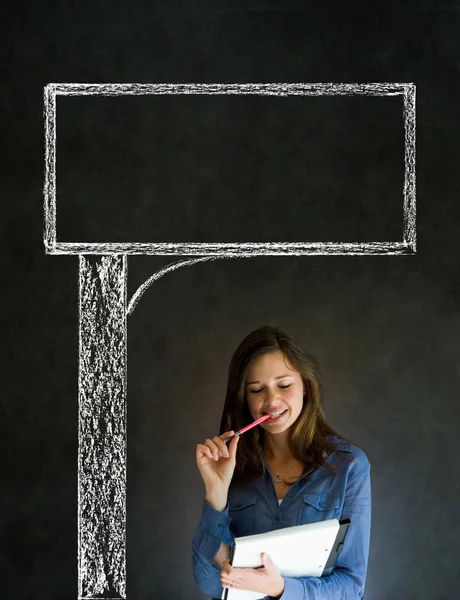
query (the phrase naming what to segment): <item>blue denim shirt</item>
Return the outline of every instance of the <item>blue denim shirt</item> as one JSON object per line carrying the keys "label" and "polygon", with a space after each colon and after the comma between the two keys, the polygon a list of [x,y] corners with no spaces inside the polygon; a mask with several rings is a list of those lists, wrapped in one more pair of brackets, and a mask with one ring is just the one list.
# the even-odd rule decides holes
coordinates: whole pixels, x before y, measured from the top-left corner
{"label": "blue denim shirt", "polygon": [[195,580],[201,592],[214,598],[220,598],[222,593],[219,569],[212,562],[222,542],[231,545],[234,537],[245,536],[297,525],[316,522],[334,518],[341,519],[349,517],[351,521],[342,551],[339,555],[335,568],[330,575],[322,577],[284,577],[285,589],[280,600],[357,600],[363,597],[369,552],[371,511],[370,465],[365,453],[352,444],[334,438],[336,449],[324,461],[336,467],[337,473],[321,468],[307,472],[289,488],[281,504],[278,501],[270,472],[249,483],[230,486],[227,509],[223,512],[216,511],[204,500],[202,517],[193,540],[193,567]]}

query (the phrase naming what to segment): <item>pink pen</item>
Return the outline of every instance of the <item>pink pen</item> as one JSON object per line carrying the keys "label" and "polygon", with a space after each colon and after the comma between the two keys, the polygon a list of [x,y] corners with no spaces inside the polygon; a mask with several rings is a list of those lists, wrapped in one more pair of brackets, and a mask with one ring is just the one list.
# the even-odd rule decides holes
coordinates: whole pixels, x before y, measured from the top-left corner
{"label": "pink pen", "polygon": [[234,434],[235,435],[230,436],[224,440],[225,443],[229,442],[234,437],[238,436],[244,433],[250,429],[256,426],[271,417],[270,416],[269,414],[266,414],[261,417],[248,425],[242,428]]}

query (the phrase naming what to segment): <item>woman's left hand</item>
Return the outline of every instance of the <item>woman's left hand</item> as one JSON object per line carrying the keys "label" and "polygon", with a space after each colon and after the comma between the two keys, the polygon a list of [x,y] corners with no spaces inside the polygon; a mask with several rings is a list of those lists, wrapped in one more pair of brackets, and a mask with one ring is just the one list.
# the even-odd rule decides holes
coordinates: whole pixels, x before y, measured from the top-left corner
{"label": "woman's left hand", "polygon": [[262,566],[257,568],[243,568],[233,567],[228,560],[224,560],[221,572],[221,581],[224,588],[228,588],[260,592],[272,597],[276,598],[281,596],[284,590],[284,581],[279,571],[270,558],[266,553],[261,553]]}

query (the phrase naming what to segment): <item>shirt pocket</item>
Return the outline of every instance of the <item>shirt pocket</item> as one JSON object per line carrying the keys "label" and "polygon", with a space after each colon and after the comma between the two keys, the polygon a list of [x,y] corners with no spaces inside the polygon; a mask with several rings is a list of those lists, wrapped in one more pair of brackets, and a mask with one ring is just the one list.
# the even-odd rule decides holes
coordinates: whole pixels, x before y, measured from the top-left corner
{"label": "shirt pocket", "polygon": [[341,507],[341,500],[340,496],[334,496],[322,493],[308,493],[303,496],[299,514],[297,525],[323,521],[330,519],[339,518]]}
{"label": "shirt pocket", "polygon": [[253,493],[239,493],[229,500],[229,509],[228,514],[232,521],[230,525],[230,528],[233,534],[237,537],[249,535],[253,534],[255,530],[255,521],[257,501],[257,495]]}

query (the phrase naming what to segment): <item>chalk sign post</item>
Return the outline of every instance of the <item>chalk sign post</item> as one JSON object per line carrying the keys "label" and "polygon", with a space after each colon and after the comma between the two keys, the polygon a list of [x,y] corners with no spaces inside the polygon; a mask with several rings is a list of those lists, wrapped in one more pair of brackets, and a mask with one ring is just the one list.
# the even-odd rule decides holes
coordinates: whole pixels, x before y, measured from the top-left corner
{"label": "chalk sign post", "polygon": [[[127,453],[127,320],[145,290],[162,276],[179,268],[211,260],[265,256],[354,255],[407,255],[416,253],[415,146],[415,85],[409,83],[323,84],[298,83],[248,84],[48,84],[44,90],[45,146],[44,221],[44,243],[46,253],[53,255],[79,255],[79,356],[78,389],[78,594],[79,600],[103,598],[126,599],[126,475]],[[401,240],[382,242],[335,242],[197,243],[192,242],[136,243],[87,243],[58,241],[56,230],[56,104],[58,96],[151,96],[164,95],[204,95],[315,96],[395,96],[403,99],[404,143],[404,181],[402,193],[403,217]],[[129,255],[165,255],[189,257],[172,263],[154,274],[141,285],[131,299],[127,299],[127,271]]]}

